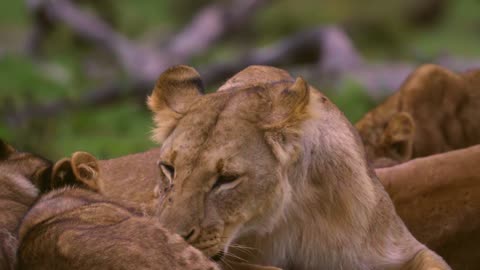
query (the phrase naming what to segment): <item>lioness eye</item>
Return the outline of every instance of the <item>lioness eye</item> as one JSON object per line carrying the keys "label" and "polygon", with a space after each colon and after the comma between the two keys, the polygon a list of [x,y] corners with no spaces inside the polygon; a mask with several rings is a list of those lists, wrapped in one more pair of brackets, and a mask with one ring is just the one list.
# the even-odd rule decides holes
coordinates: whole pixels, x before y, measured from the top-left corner
{"label": "lioness eye", "polygon": [[217,179],[212,188],[213,189],[217,188],[223,185],[229,184],[235,182],[238,178],[238,176],[234,175],[220,175]]}

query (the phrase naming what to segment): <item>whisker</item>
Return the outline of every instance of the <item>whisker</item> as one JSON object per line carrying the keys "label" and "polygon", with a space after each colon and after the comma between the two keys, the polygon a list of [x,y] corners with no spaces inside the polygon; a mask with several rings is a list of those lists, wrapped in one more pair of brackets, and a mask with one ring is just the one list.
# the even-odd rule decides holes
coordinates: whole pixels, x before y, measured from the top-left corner
{"label": "whisker", "polygon": [[243,247],[231,246],[230,247],[231,249],[236,251],[241,252],[244,254],[248,256],[253,256],[254,254],[252,250],[244,249]]}
{"label": "whisker", "polygon": [[241,249],[250,250],[258,251],[258,248],[249,247],[244,245],[234,244],[230,244],[230,247],[241,248]]}
{"label": "whisker", "polygon": [[234,270],[230,264],[228,263],[226,258],[222,258],[219,260],[223,263],[222,264],[226,265],[229,269]]}
{"label": "whisker", "polygon": [[225,252],[227,253],[224,253],[225,258],[230,257],[234,258],[247,263],[249,261],[237,255],[235,255],[229,252]]}

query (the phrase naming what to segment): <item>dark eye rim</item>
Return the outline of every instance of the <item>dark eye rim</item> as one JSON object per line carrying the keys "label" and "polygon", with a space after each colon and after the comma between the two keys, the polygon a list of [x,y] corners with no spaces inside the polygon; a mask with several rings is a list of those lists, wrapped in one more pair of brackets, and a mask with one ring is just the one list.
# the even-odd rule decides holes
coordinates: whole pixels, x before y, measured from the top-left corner
{"label": "dark eye rim", "polygon": [[232,174],[227,174],[225,175],[219,175],[216,180],[213,186],[212,185],[212,190],[217,188],[223,185],[234,182],[235,181],[241,176]]}
{"label": "dark eye rim", "polygon": [[175,168],[171,165],[167,163],[163,162],[160,162],[159,165],[160,166],[166,169],[171,175],[171,177],[173,177],[175,173]]}

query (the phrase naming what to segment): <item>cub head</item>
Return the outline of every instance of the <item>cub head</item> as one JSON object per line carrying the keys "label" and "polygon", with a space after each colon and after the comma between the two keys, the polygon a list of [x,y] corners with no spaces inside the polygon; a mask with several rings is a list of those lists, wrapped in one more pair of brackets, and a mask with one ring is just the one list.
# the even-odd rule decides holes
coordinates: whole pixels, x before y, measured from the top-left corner
{"label": "cub head", "polygon": [[[148,106],[153,112],[157,128],[153,136],[156,141],[162,144],[158,165],[167,188],[165,198],[161,207],[161,220],[167,228],[183,236],[188,242],[212,257],[226,250],[233,239],[247,232],[265,233],[271,231],[276,223],[281,217],[285,205],[288,201],[291,187],[287,179],[289,165],[296,161],[299,155],[301,124],[308,117],[310,97],[309,85],[301,78],[294,80],[286,73],[280,80],[248,85],[242,89],[236,84],[236,91],[224,91],[203,95],[199,75],[193,68],[185,66],[176,66],[168,70],[160,76],[152,93],[148,100]],[[237,75],[243,80],[247,78],[252,69],[248,68]]]}
{"label": "cub head", "polygon": [[363,141],[367,155],[367,158],[373,162],[374,167],[385,167],[400,163],[411,159],[413,151],[413,143],[415,132],[415,126],[414,121],[410,114],[406,112],[397,112],[387,118],[385,115],[375,115],[375,110],[369,113],[355,125]]}
{"label": "cub head", "polygon": [[17,151],[16,149],[7,143],[0,139],[0,173],[8,175],[19,175],[28,179],[36,186],[39,187],[43,181],[45,181],[50,178],[52,163],[48,160],[35,154]]}
{"label": "cub head", "polygon": [[75,187],[79,187],[98,192],[102,192],[102,182],[99,177],[99,166],[96,158],[90,154],[85,152],[75,152],[71,158],[64,158],[56,162],[53,167],[52,176],[49,182],[44,184],[43,191],[47,191],[67,186]]}

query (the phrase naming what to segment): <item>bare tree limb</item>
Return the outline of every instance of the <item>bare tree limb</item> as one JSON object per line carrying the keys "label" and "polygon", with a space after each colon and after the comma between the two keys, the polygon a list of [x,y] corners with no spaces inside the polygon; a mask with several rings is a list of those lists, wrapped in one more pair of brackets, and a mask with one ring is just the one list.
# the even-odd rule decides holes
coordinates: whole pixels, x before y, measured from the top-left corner
{"label": "bare tree limb", "polygon": [[[12,125],[19,125],[30,119],[38,117],[49,117],[57,115],[69,110],[115,102],[131,96],[144,96],[149,92],[152,83],[160,73],[172,65],[188,61],[188,59],[206,50],[231,30],[246,23],[259,7],[268,2],[268,0],[234,0],[229,3],[216,3],[205,7],[163,48],[158,51],[140,46],[131,41],[126,37],[112,29],[109,25],[93,14],[84,11],[68,0],[27,0],[27,4],[32,14],[42,13],[41,18],[46,18],[49,23],[61,23],[70,28],[74,34],[96,46],[103,48],[110,52],[117,60],[133,82],[128,90],[124,90],[126,86],[116,83],[110,83],[105,87],[88,91],[76,100],[61,99],[45,104],[33,104],[17,112],[7,112],[4,116],[5,120]],[[33,39],[39,38],[35,35]]]}
{"label": "bare tree limb", "polygon": [[79,37],[97,46],[104,48],[112,54],[131,78],[137,81],[154,81],[159,74],[172,65],[187,61],[191,57],[209,48],[212,44],[239,24],[245,23],[258,7],[268,0],[233,0],[230,5],[213,4],[202,9],[186,27],[177,35],[173,37],[171,42],[164,48],[157,50],[140,46],[131,41],[126,37],[117,32],[99,18],[79,8],[69,0],[30,0],[30,6],[33,13],[43,12],[48,20],[55,23],[62,23],[68,27]]}
{"label": "bare tree limb", "polygon": [[[334,83],[347,79],[352,79],[366,89],[372,98],[379,100],[396,90],[416,65],[409,63],[370,63],[362,59],[350,40],[342,30],[336,27],[328,26],[299,33],[266,47],[247,52],[228,62],[215,63],[199,69],[206,86],[216,84],[228,78],[240,70],[250,65],[256,65],[289,66],[301,64],[307,64],[309,68],[298,73],[308,78],[312,81],[320,82],[329,81]],[[76,101],[59,100],[48,104],[37,104],[16,112],[7,112],[4,116],[11,123],[20,123],[39,116],[54,116],[67,111],[116,102],[129,97],[144,97],[150,90],[153,84],[153,79],[138,79],[128,86],[117,83],[112,83],[104,88],[96,89],[87,92]],[[468,61],[450,57],[442,57],[436,61],[432,61],[457,71],[461,71],[474,67],[480,67],[480,62],[472,60]]]}
{"label": "bare tree limb", "polygon": [[42,118],[54,117],[62,114],[66,112],[72,112],[72,111],[100,106],[117,102],[128,98],[140,96],[146,96],[150,89],[151,85],[147,85],[139,83],[127,85],[116,82],[103,87],[84,92],[85,94],[75,99],[70,99],[64,98],[56,100],[43,104],[29,104],[20,110],[14,111],[5,111],[2,117],[6,124],[13,127],[20,126],[30,120],[41,117]]}
{"label": "bare tree limb", "polygon": [[295,34],[267,47],[252,50],[233,60],[222,63],[217,63],[201,69],[204,81],[208,84],[218,82],[233,75],[240,70],[250,65],[261,65],[284,66],[295,64],[299,64],[312,63],[316,65],[312,70],[318,77],[318,74],[340,74],[346,71],[359,67],[363,61],[362,58],[355,48],[352,42],[342,30],[334,26],[327,26],[313,29]]}
{"label": "bare tree limb", "polygon": [[234,0],[229,6],[224,3],[215,3],[204,8],[195,16],[192,21],[183,28],[179,33],[174,36],[172,40],[165,49],[169,52],[173,53],[178,59],[187,59],[209,49],[213,44],[230,31],[243,25],[248,21],[258,8],[266,4],[269,0]]}

